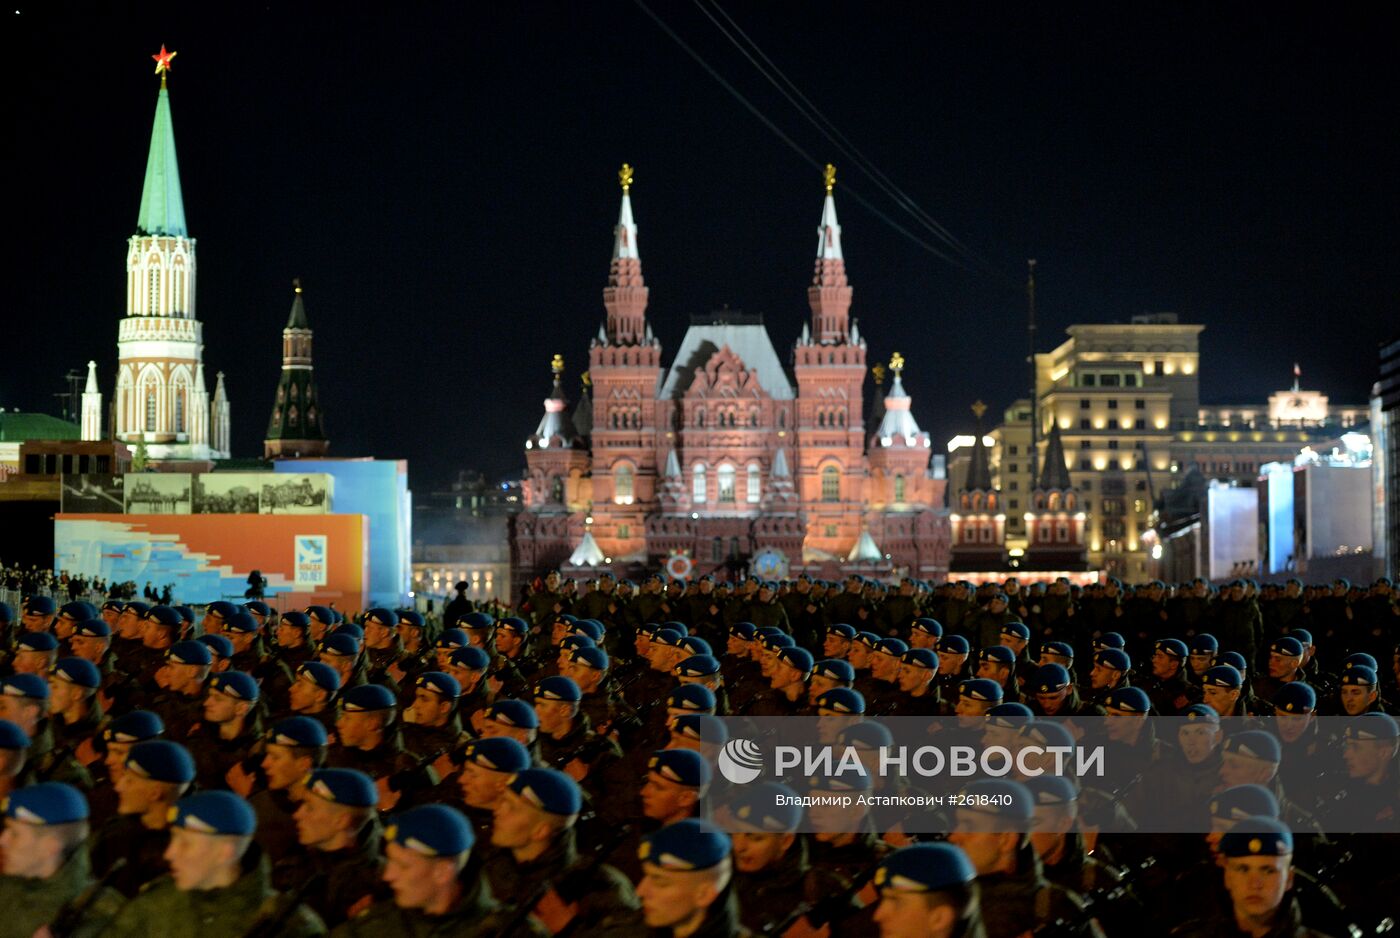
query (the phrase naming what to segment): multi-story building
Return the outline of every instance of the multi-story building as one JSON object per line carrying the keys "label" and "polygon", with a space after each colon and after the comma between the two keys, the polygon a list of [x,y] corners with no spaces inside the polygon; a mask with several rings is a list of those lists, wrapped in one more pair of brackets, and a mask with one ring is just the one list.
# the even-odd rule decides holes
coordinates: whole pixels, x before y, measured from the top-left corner
{"label": "multi-story building", "polygon": [[864,399],[867,345],[850,313],[853,289],[847,277],[834,196],[834,171],[828,169],[814,273],[806,294],[811,314],[789,356],[780,356],[761,317],[730,311],[694,316],[670,366],[645,314],[650,290],[644,282],[630,195],[631,169],[624,166],[622,203],[604,298],[606,317],[589,349],[592,420],[569,414],[562,382],[563,358],[554,360],[555,382],[538,429],[526,443],[524,510],[512,519],[511,538],[515,583],[555,565],[635,571],[665,563],[673,573],[752,570],[769,577],[805,571],[837,577],[845,569],[939,578],[947,571],[948,545],[942,481],[929,471],[931,444],[915,419],[900,377],[904,359],[896,356],[878,427],[867,426]]}
{"label": "multi-story building", "polygon": [[1373,469],[1375,474],[1374,497],[1374,544],[1379,570],[1393,579],[1400,575],[1400,334],[1381,344],[1379,379],[1373,389],[1372,412]]}

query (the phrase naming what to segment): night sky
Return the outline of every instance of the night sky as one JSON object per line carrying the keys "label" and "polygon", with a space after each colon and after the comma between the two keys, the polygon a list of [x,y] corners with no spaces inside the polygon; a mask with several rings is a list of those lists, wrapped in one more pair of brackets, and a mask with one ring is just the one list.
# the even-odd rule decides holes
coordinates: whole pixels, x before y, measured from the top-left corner
{"label": "night sky", "polygon": [[648,0],[651,9],[810,155],[809,164],[749,113],[629,0],[578,3],[386,4],[378,13],[346,12],[356,5],[216,4],[22,4],[5,29],[6,193],[12,248],[6,252],[0,407],[54,410],[64,371],[96,358],[105,394],[113,390],[127,238],[134,232],[158,82],[150,56],[163,44],[177,51],[170,88],[188,225],[198,244],[198,314],[204,325],[206,370],[227,372],[236,456],[261,456],[294,276],[303,277],[332,454],[409,458],[414,488],[426,492],[466,466],[499,475],[516,472],[549,388],[549,357],[564,353],[571,396],[600,321],[622,161],[637,167],[633,194],[652,322],[670,360],[691,314],[727,305],[763,314],[784,359],[803,322],[821,204],[820,163],[833,162],[853,304],[874,363],[902,351],[917,419],[940,441],[970,425],[969,403],[980,397],[999,409],[1025,386],[1024,259],[1037,257],[1042,352],[1060,343],[1065,325],[1167,310],[1203,324],[1203,400],[1260,402],[1302,362],[1305,382],[1342,402],[1364,402],[1377,370],[1377,342],[1400,329],[1400,143],[1394,97],[1400,78],[1388,17],[1366,5],[1309,13],[1244,5],[988,5],[931,13],[926,4],[724,3],[727,13],[870,160],[993,271],[972,273],[934,257],[853,200],[851,189],[925,239],[933,239],[778,95],[691,2]]}

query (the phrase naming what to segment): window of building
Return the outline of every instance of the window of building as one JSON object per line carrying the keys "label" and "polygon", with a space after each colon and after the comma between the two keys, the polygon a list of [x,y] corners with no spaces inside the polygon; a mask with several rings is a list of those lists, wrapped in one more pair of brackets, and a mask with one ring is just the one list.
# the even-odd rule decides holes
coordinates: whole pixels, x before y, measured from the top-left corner
{"label": "window of building", "polygon": [[617,537],[620,539],[626,539],[630,538],[630,525],[623,524],[618,526],[617,531]]}
{"label": "window of building", "polygon": [[1118,387],[1120,384],[1120,376],[1117,374],[1104,374],[1100,376],[1100,386],[1105,387]]}
{"label": "window of building", "polygon": [[1145,403],[1146,403],[1144,399],[1135,399],[1134,404],[1134,408],[1138,410],[1145,410]]}
{"label": "window of building", "polygon": [[565,491],[563,481],[561,477],[556,475],[552,477],[551,484],[551,501],[557,504],[563,503]]}
{"label": "window of building", "polygon": [[824,536],[828,538],[833,538],[837,536],[838,532],[837,524],[828,524],[824,526]]}
{"label": "window of building", "polygon": [[1092,445],[1091,441],[1086,439],[1087,440],[1081,440],[1080,445],[1080,450],[1086,450],[1090,449]]}
{"label": "window of building", "polygon": [[705,412],[703,408],[697,408],[695,412],[694,422],[694,426],[698,428],[703,427],[705,423]]}
{"label": "window of building", "polygon": [[1018,455],[1018,449],[1017,445],[1011,445],[1009,448],[1009,455],[1013,456]]}
{"label": "window of building", "polygon": [[715,537],[712,541],[711,558],[712,563],[721,563],[724,559],[724,545],[723,538],[719,537]]}
{"label": "window of building", "polygon": [[760,466],[756,463],[752,463],[747,466],[746,481],[746,498],[748,503],[754,504],[759,502],[761,498],[761,477]]}
{"label": "window of building", "polygon": [[1082,410],[1089,410],[1091,405],[1090,399],[1080,399],[1079,404],[1079,408]]}
{"label": "window of building", "polygon": [[1118,498],[1105,498],[1102,502],[1102,511],[1105,516],[1120,516],[1124,514],[1125,508],[1125,504],[1123,500]]}
{"label": "window of building", "polygon": [[1009,499],[1008,503],[1008,507],[1013,510],[1019,507],[1019,499]]}
{"label": "window of building", "polygon": [[1009,482],[1009,486],[1008,487],[1010,491],[1018,491],[1019,487],[1018,482],[1014,480]]}
{"label": "window of building", "polygon": [[1096,375],[1093,373],[1083,373],[1080,377],[1080,385],[1086,387],[1094,387],[1096,384]]}
{"label": "window of building", "polygon": [[980,540],[985,543],[989,543],[993,541],[993,531],[991,525],[982,525],[980,528]]}
{"label": "window of building", "polygon": [[1134,499],[1133,506],[1133,510],[1135,514],[1140,515],[1144,513],[1146,504],[1144,499]]}
{"label": "window of building", "polygon": [[833,465],[829,465],[821,470],[821,497],[823,501],[839,501],[840,495],[840,486],[839,469]]}
{"label": "window of building", "polygon": [[736,501],[735,483],[736,479],[736,470],[732,465],[723,464],[718,467],[717,473],[718,489],[718,501],[724,503],[732,503]]}
{"label": "window of building", "polygon": [[175,430],[178,434],[185,432],[185,396],[182,388],[176,390],[174,404]]}
{"label": "window of building", "polygon": [[1147,429],[1147,422],[1145,418],[1137,418],[1134,422],[1134,429],[1143,430]]}
{"label": "window of building", "polygon": [[1069,539],[1069,533],[1068,522],[1061,520],[1056,522],[1055,531],[1055,540],[1059,543],[1066,543]]}
{"label": "window of building", "polygon": [[702,464],[696,464],[693,468],[692,501],[697,505],[705,503],[707,499],[706,478],[706,467]]}
{"label": "window of building", "polygon": [[1008,473],[1014,474],[1018,472],[1018,464],[1012,463],[1008,465]]}
{"label": "window of building", "polygon": [[1114,410],[1118,409],[1118,403],[1119,403],[1117,399],[1109,399],[1107,402],[1107,406],[1109,410]]}
{"label": "window of building", "polygon": [[1108,469],[1111,471],[1121,471],[1121,466],[1120,461],[1115,458],[1108,461]]}
{"label": "window of building", "polygon": [[634,474],[632,468],[624,463],[615,467],[613,475],[614,491],[614,500],[616,504],[632,504],[634,497]]}
{"label": "window of building", "polygon": [[894,500],[897,502],[904,502],[906,493],[906,481],[904,475],[896,475],[894,479]]}
{"label": "window of building", "polygon": [[1087,430],[1091,428],[1090,420],[1086,418],[1082,418],[1079,423],[1079,428],[1082,430]]}
{"label": "window of building", "polygon": [[1079,465],[1080,471],[1088,471],[1092,469],[1092,465],[1090,459],[1081,459]]}
{"label": "window of building", "polygon": [[[1103,532],[1105,536],[1111,539],[1115,539],[1123,537],[1126,532],[1126,527],[1125,522],[1119,519],[1105,519],[1102,523]],[[1116,552],[1116,545],[1111,545],[1110,550]]]}
{"label": "window of building", "polygon": [[146,394],[146,403],[145,428],[147,432],[154,432],[156,429],[157,411],[157,398],[155,389],[148,386]]}
{"label": "window of building", "polygon": [[735,560],[739,558],[740,554],[740,542],[738,537],[731,537],[729,540],[729,551],[728,555],[730,560]]}
{"label": "window of building", "polygon": [[1138,386],[1138,376],[1135,374],[1126,374],[1124,377],[1124,386],[1129,387],[1134,387]]}
{"label": "window of building", "polygon": [[1117,450],[1119,447],[1119,440],[1109,440],[1107,444],[1109,450]]}
{"label": "window of building", "polygon": [[1135,484],[1135,491],[1146,491],[1146,484],[1145,480],[1137,480]]}

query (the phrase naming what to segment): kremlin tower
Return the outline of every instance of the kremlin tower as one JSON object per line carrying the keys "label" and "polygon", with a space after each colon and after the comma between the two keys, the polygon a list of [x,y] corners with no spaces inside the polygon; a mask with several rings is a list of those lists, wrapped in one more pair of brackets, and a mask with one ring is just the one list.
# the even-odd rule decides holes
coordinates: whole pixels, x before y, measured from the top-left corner
{"label": "kremlin tower", "polygon": [[329,444],[324,432],[323,419],[312,369],[312,333],[305,310],[300,279],[293,280],[294,296],[288,321],[283,333],[283,363],[273,410],[264,442],[264,458],[318,458],[326,455]]}

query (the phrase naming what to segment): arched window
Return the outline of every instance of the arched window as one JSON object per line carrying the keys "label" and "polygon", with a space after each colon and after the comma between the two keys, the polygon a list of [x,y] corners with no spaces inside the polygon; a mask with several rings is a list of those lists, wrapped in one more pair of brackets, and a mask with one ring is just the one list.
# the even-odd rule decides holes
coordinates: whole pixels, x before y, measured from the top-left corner
{"label": "arched window", "polygon": [[705,503],[707,499],[706,482],[706,467],[702,464],[697,463],[693,468],[692,501],[697,505]]}
{"label": "arched window", "polygon": [[723,538],[719,537],[715,537],[712,541],[711,548],[711,562],[717,564],[723,562],[724,558],[724,545]]}
{"label": "arched window", "polygon": [[1048,497],[1048,508],[1052,511],[1058,511],[1060,508],[1060,501],[1061,501],[1059,493],[1051,492]]}
{"label": "arched window", "polygon": [[972,509],[976,511],[981,511],[983,507],[983,498],[981,493],[974,493],[972,496]]}
{"label": "arched window", "polygon": [[833,502],[840,500],[840,476],[839,469],[833,465],[828,465],[821,470],[821,501]]}
{"label": "arched window", "polygon": [[779,410],[777,417],[778,429],[785,429],[786,425],[786,414],[785,410]]}
{"label": "arched window", "polygon": [[159,268],[152,266],[149,272],[148,295],[148,315],[157,315],[159,311],[159,286],[160,272]]}
{"label": "arched window", "polygon": [[632,468],[625,464],[621,464],[614,468],[614,501],[618,504],[632,504],[634,497],[634,474]]}
{"label": "arched window", "polygon": [[147,432],[153,432],[157,429],[156,425],[157,421],[157,395],[154,386],[148,385],[146,389],[145,413],[145,428]]}
{"label": "arched window", "polygon": [[1067,543],[1069,540],[1069,530],[1068,523],[1063,520],[1056,521],[1055,536],[1055,540],[1059,543]]}
{"label": "arched window", "polygon": [[755,407],[750,409],[749,414],[749,426],[754,428],[759,427],[760,413],[758,408]]}
{"label": "arched window", "polygon": [[564,503],[564,484],[562,478],[556,475],[552,477],[550,498],[553,503],[560,504]]}
{"label": "arched window", "polygon": [[1049,543],[1051,538],[1051,532],[1049,524],[1043,523],[1037,527],[1037,535],[1036,539],[1038,543]]}
{"label": "arched window", "polygon": [[761,477],[760,466],[756,463],[750,463],[747,468],[746,489],[746,498],[748,503],[755,504],[761,500]]}
{"label": "arched window", "polygon": [[845,411],[838,411],[835,416],[836,416],[836,422],[838,426],[844,427],[846,422],[845,417]]}
{"label": "arched window", "polygon": [[1068,511],[1075,511],[1076,501],[1074,493],[1067,493],[1065,497],[1065,506]]}
{"label": "arched window", "polygon": [[826,427],[826,416],[824,411],[818,413],[817,419],[817,423],[819,427]]}
{"label": "arched window", "polygon": [[736,501],[735,487],[736,483],[736,471],[734,466],[727,464],[723,464],[718,467],[717,473],[718,487],[718,502],[731,503]]}
{"label": "arched window", "polygon": [[705,423],[705,412],[703,408],[698,408],[695,412],[694,426],[698,428],[703,427]]}
{"label": "arched window", "polygon": [[178,434],[185,432],[185,395],[183,387],[178,387],[175,392],[174,406],[175,430]]}
{"label": "arched window", "polygon": [[894,498],[895,502],[904,502],[906,494],[906,481],[904,475],[896,475],[894,479]]}

